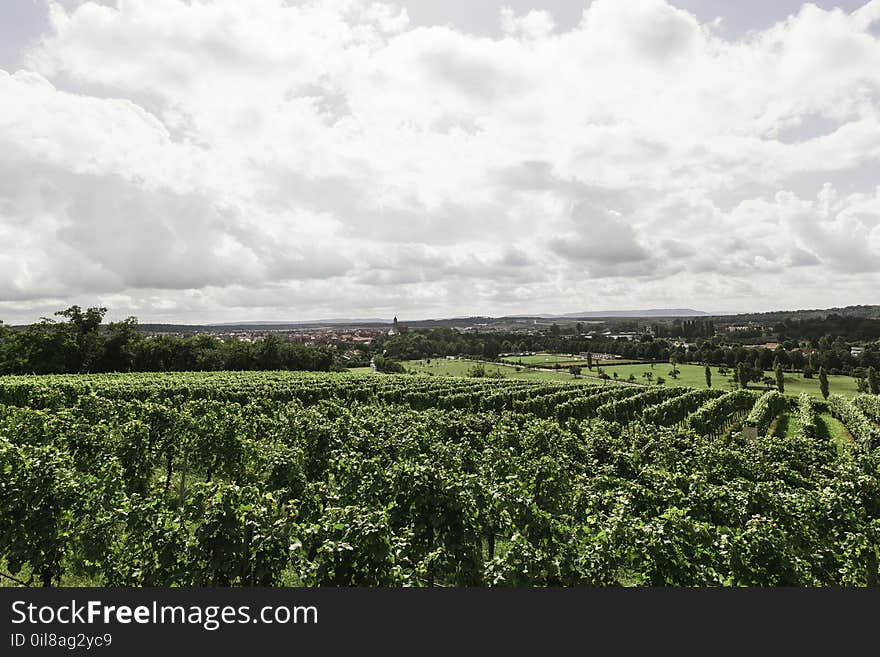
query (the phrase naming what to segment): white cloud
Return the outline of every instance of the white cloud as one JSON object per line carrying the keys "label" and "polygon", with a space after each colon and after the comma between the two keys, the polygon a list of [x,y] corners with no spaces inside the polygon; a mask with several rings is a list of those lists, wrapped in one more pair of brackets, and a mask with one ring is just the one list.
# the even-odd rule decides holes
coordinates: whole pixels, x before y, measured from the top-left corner
{"label": "white cloud", "polygon": [[511,8],[503,7],[501,13],[501,25],[503,34],[518,36],[529,39],[536,39],[545,38],[554,31],[555,23],[552,14],[546,11],[533,10],[522,16],[517,16]]}
{"label": "white cloud", "polygon": [[784,22],[731,43],[718,37],[715,28],[660,0],[593,0],[576,28],[560,32],[548,11],[501,12],[499,38],[476,37],[449,27],[413,27],[401,6],[369,1],[120,0],[51,4],[52,30],[27,54],[28,70],[0,77],[0,266],[9,274],[0,285],[0,317],[25,317],[54,301],[99,296],[145,315],[226,319],[257,312],[270,317],[404,313],[422,315],[616,308],[670,303],[720,309],[871,302],[880,274],[880,206],[877,189],[803,188],[803,179],[835,176],[880,164],[880,0],[873,0],[853,14],[807,6]]}

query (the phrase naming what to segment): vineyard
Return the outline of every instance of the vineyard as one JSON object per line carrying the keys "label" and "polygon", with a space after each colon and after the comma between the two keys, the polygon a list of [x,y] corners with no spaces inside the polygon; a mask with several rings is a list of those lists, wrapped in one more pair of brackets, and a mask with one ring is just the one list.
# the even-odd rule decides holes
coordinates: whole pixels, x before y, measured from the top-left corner
{"label": "vineyard", "polygon": [[[880,531],[880,396],[787,399],[780,394],[675,388],[385,375],[228,372],[218,373],[86,375],[0,378],[0,577],[6,585],[200,586],[205,585],[383,586],[774,585],[877,585]],[[829,412],[853,437],[845,446],[834,444],[825,431],[820,414]],[[788,431],[774,430],[785,416]]]}

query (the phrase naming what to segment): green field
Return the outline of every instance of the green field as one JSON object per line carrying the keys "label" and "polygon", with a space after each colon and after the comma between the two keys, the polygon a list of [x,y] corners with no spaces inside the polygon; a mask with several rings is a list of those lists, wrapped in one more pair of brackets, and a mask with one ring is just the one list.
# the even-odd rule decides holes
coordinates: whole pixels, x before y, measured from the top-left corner
{"label": "green field", "polygon": [[789,413],[783,413],[771,423],[768,434],[782,438],[791,438],[797,435],[800,427],[795,418]]}
{"label": "green field", "polygon": [[547,354],[536,354],[529,356],[519,356],[507,357],[501,360],[512,363],[521,363],[525,365],[547,365],[551,366],[556,363],[569,362],[579,360],[571,355]]}
{"label": "green field", "polygon": [[[583,358],[562,354],[537,354],[530,356],[519,356],[507,357],[500,359],[504,362],[527,365],[552,367],[557,364],[566,367],[576,365],[586,367],[587,361]],[[628,359],[612,360],[602,360],[594,359],[594,364],[606,365],[607,364],[632,364],[634,361]]]}
{"label": "green field", "polygon": [[817,422],[818,436],[823,438],[830,439],[836,444],[839,450],[844,450],[847,446],[851,446],[855,441],[848,429],[839,420],[835,418],[829,413],[822,413],[819,417]]}
{"label": "green field", "polygon": [[[597,379],[580,377],[576,379],[569,373],[562,371],[558,373],[530,370],[523,367],[519,372],[515,367],[487,364],[483,365],[488,376],[522,380],[543,381],[554,381],[573,382],[587,385],[600,383]],[[444,358],[440,359],[406,361],[402,364],[408,371],[443,376],[456,376],[467,377],[477,363],[465,360],[450,360]]]}
{"label": "green field", "polygon": [[[597,384],[598,368],[612,378],[616,372],[618,380],[626,381],[632,373],[637,383],[647,384],[649,380],[642,375],[651,371],[655,381],[662,376],[667,386],[706,388],[704,366],[687,364],[677,366],[679,373],[675,380],[669,375],[672,367],[669,363],[656,363],[653,368],[648,364],[631,364],[625,363],[595,365],[591,371],[582,366],[582,377],[576,379],[563,368],[558,372],[547,372],[531,370],[524,368],[517,372],[515,368],[504,365],[484,364],[487,375],[524,380],[577,382],[585,384]],[[468,376],[476,362],[465,360],[440,359],[407,361],[402,364],[409,371],[445,376]],[[821,400],[818,378],[804,379],[801,373],[785,373],[785,394],[795,398],[802,392],[806,392]],[[855,378],[829,374],[829,391],[851,397],[858,394]],[[733,370],[724,375],[718,374],[718,366],[712,366],[712,388],[733,389]],[[564,356],[548,354],[523,358],[553,358],[560,359]],[[369,373],[371,368],[351,368],[352,373]],[[764,386],[752,383],[751,389],[763,390]],[[773,372],[765,372],[769,377]]]}
{"label": "green field", "polygon": [[[616,372],[620,380],[627,380],[631,373],[637,382],[644,383],[648,380],[642,374],[652,371],[655,382],[658,376],[664,378],[667,386],[682,386],[698,388],[706,388],[705,375],[705,367],[701,365],[677,365],[679,372],[677,379],[673,379],[669,373],[673,367],[667,363],[656,363],[653,368],[649,365],[603,365],[602,370],[611,377]],[[785,376],[785,395],[796,397],[803,391],[821,399],[818,378],[804,379],[801,374],[787,372]],[[831,393],[837,393],[850,397],[858,394],[856,383],[853,377],[829,375],[829,388]],[[718,367],[712,365],[712,388],[732,389],[733,371],[723,376],[718,373]],[[751,388],[758,390],[764,389],[762,385],[752,384]],[[584,371],[584,374],[596,374],[596,367],[590,372]],[[767,376],[772,376],[772,372],[765,372]]]}

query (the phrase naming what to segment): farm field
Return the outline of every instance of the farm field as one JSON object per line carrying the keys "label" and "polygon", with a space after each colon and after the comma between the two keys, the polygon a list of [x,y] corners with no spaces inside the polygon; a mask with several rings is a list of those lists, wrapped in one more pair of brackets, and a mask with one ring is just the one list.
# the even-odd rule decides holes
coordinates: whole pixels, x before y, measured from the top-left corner
{"label": "farm field", "polygon": [[[636,386],[591,386],[562,382],[432,376],[274,372],[206,373],[0,377],[0,579],[10,585],[202,586],[300,585],[309,586],[529,586],[864,585],[876,578],[878,483],[880,401],[875,397],[829,399],[830,420],[808,395],[794,402],[775,393]],[[848,445],[822,432],[832,419],[849,430]],[[779,416],[789,415],[789,427],[780,428]],[[796,412],[798,430],[789,428]]]}
{"label": "farm field", "polygon": [[[672,367],[669,363],[657,363],[652,370],[651,365],[626,365],[602,366],[603,371],[612,377],[616,371],[620,380],[627,380],[631,374],[635,376],[636,382],[645,383],[646,379],[642,375],[648,372],[652,373],[655,379],[659,376],[664,378],[666,386],[682,386],[705,389],[705,367],[701,365],[681,364],[676,367],[680,372],[676,380],[669,375]],[[806,379],[799,373],[785,372],[785,394],[795,398],[802,392],[806,392],[817,398],[821,398],[818,377]],[[855,378],[845,376],[829,375],[829,388],[832,393],[839,393],[850,397],[858,394]],[[723,376],[718,373],[718,367],[712,365],[712,388],[730,390],[733,379],[733,372]],[[752,384],[751,388],[757,391],[763,390],[763,386]],[[595,367],[592,372],[584,371],[584,374],[595,374]],[[766,372],[766,376],[772,376],[773,372]]]}

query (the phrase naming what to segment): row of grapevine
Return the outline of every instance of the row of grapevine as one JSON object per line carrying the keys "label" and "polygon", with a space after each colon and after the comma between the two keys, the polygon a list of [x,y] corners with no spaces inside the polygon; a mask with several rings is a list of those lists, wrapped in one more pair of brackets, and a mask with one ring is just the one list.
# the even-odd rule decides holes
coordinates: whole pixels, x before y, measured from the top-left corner
{"label": "row of grapevine", "polygon": [[637,395],[609,401],[596,409],[596,416],[607,421],[626,423],[633,421],[645,408],[667,400],[676,398],[686,393],[688,389],[675,387],[671,388],[655,387]]}
{"label": "row of grapevine", "polygon": [[699,434],[704,435],[716,436],[722,433],[727,427],[752,408],[755,402],[755,396],[752,392],[745,390],[738,390],[709,401],[687,418],[686,422],[689,427]]}
{"label": "row of grapevine", "polygon": [[[558,384],[373,376],[225,374],[214,377],[109,376],[105,379],[31,379],[22,384],[35,405],[0,403],[0,573],[29,584],[87,583],[112,586],[275,585],[298,586],[567,586],[636,584],[649,586],[864,585],[877,577],[868,558],[876,548],[880,488],[874,457],[863,450],[841,451],[804,436],[747,441],[718,437],[721,428],[753,408],[754,394],[620,386],[577,388]],[[597,418],[599,409],[639,408],[666,395],[679,395],[640,411],[644,417],[669,402],[698,398],[705,403],[689,420],[708,431],[634,424],[627,430]],[[584,415],[559,421],[506,408],[530,396]],[[470,396],[467,409],[443,407]],[[503,402],[501,413],[476,407]]]}
{"label": "row of grapevine", "polygon": [[644,423],[659,426],[670,426],[677,425],[685,421],[688,416],[710,400],[723,396],[725,392],[714,389],[692,390],[685,389],[684,394],[645,409],[642,414],[641,418]]}
{"label": "row of grapevine", "polygon": [[755,428],[760,435],[766,433],[771,423],[787,406],[787,400],[781,393],[776,390],[772,390],[763,394],[755,403],[751,411],[743,422],[744,426]]}
{"label": "row of grapevine", "polygon": [[235,403],[246,403],[253,399],[266,399],[278,402],[296,401],[307,404],[314,404],[325,399],[337,399],[348,402],[367,402],[376,401],[392,404],[408,404],[417,410],[433,407],[472,409],[483,408],[486,399],[507,401],[498,410],[511,407],[510,398],[527,399],[564,390],[575,391],[590,388],[582,385],[533,381],[470,379],[447,377],[416,377],[408,375],[369,376],[345,374],[322,374],[295,372],[201,372],[197,373],[143,373],[127,375],[61,375],[45,377],[4,377],[0,382],[0,403],[39,408],[59,408],[73,404],[79,397],[93,395],[115,399],[174,400],[210,399]]}
{"label": "row of grapevine", "polygon": [[602,392],[604,388],[597,386],[590,387],[576,386],[572,386],[547,394],[535,396],[530,396],[524,399],[519,399],[513,402],[512,410],[519,413],[532,413],[541,417],[551,418],[555,416],[559,405],[568,401],[591,397]]}
{"label": "row of grapevine", "polygon": [[816,401],[809,393],[803,392],[799,395],[797,407],[797,420],[800,427],[800,434],[807,438],[815,438],[817,434],[818,410]]}
{"label": "row of grapevine", "polygon": [[853,400],[853,404],[858,408],[868,417],[876,423],[880,423],[880,395],[863,394],[856,396]]}
{"label": "row of grapevine", "polygon": [[856,404],[839,394],[832,394],[828,399],[828,406],[834,416],[840,420],[857,440],[872,448],[880,447],[880,427],[873,423]]}
{"label": "row of grapevine", "polygon": [[595,417],[597,409],[607,403],[641,394],[645,388],[637,386],[615,386],[611,387],[603,387],[599,393],[587,396],[581,396],[559,404],[556,409],[556,415],[559,423],[569,419],[583,420]]}

